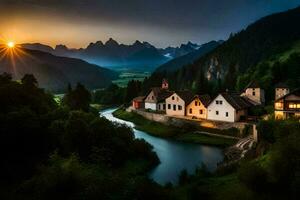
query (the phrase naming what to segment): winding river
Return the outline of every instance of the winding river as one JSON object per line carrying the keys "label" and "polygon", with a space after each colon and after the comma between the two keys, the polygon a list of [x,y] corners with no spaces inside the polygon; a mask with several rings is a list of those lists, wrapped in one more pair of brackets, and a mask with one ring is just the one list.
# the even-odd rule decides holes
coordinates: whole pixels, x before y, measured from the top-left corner
{"label": "winding river", "polygon": [[186,169],[190,174],[194,173],[196,168],[203,163],[207,166],[209,170],[213,171],[217,167],[217,163],[221,162],[223,159],[223,154],[221,149],[215,147],[197,144],[184,143],[157,137],[152,136],[142,131],[136,130],[134,124],[130,122],[116,118],[111,114],[117,109],[108,109],[99,113],[106,118],[111,121],[122,123],[127,125],[133,128],[134,134],[136,138],[141,138],[143,139],[152,145],[160,160],[160,164],[156,167],[149,173],[149,177],[160,184],[164,184],[170,182],[174,184],[178,183],[178,176],[182,170]]}

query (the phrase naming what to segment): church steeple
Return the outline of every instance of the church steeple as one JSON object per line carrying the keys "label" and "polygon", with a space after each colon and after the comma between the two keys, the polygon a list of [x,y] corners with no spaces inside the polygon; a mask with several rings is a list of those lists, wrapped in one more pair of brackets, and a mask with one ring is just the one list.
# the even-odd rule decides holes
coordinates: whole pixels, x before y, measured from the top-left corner
{"label": "church steeple", "polygon": [[165,79],[163,79],[162,84],[162,89],[164,89],[168,90],[169,88],[169,84],[167,80]]}

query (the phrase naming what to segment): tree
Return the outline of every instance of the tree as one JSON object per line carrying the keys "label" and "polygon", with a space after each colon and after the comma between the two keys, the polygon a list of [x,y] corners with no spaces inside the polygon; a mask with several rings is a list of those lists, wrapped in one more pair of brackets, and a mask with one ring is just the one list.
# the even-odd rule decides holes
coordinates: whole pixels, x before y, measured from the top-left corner
{"label": "tree", "polygon": [[90,93],[82,84],[78,83],[74,91],[70,87],[67,92],[63,99],[63,103],[69,107],[73,110],[82,110],[88,112],[89,110],[90,105],[91,101],[91,95]]}
{"label": "tree", "polygon": [[23,78],[21,80],[22,84],[25,86],[30,88],[37,87],[38,83],[37,79],[33,76],[35,75],[29,74],[25,74]]}

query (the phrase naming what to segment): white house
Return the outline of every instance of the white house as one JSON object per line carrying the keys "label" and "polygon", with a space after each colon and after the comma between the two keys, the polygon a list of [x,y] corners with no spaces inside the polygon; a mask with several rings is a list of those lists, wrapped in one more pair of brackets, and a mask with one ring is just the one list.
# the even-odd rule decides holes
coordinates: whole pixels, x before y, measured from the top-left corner
{"label": "white house", "polygon": [[178,91],[180,92],[175,92],[170,96],[167,99],[166,97],[166,102],[165,100],[167,106],[166,109],[166,114],[170,116],[185,116],[186,114],[186,106],[192,101],[194,96],[193,95],[191,92],[187,91]]}
{"label": "white house", "polygon": [[247,99],[237,94],[231,93],[231,94],[227,92],[226,93],[222,93],[217,96],[216,98],[211,101],[207,108],[208,113],[207,114],[207,119],[210,120],[221,121],[232,122],[236,122],[240,120],[242,118],[247,116],[247,109],[252,106],[253,106]]}

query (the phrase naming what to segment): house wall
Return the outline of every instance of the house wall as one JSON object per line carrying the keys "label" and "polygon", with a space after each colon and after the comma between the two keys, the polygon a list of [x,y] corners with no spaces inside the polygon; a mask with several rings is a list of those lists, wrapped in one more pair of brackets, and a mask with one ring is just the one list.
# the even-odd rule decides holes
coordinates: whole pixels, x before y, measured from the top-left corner
{"label": "house wall", "polygon": [[160,111],[165,111],[166,109],[166,103],[165,102],[161,102],[157,104],[157,110]]}
{"label": "house wall", "polygon": [[[207,119],[211,120],[222,121],[231,122],[235,122],[235,117],[236,119],[235,113],[235,109],[226,101],[222,95],[218,95],[210,104],[207,109]],[[216,101],[220,102],[221,100],[222,102],[222,104],[216,104]],[[226,111],[228,114],[228,116],[226,116]],[[217,113],[218,111],[218,115]]]}
{"label": "house wall", "polygon": [[[175,92],[174,94],[167,98],[166,101],[166,114],[170,116],[185,116],[185,104],[184,100],[179,97]],[[181,106],[181,110],[180,108]]]}
{"label": "house wall", "polygon": [[153,91],[151,91],[145,99],[145,109],[157,110],[156,98]]}
{"label": "house wall", "polygon": [[248,114],[247,110],[239,110],[235,112],[235,121],[239,121],[240,120],[242,116],[247,116],[247,112]]}
{"label": "house wall", "polygon": [[289,89],[287,88],[276,88],[275,91],[275,100],[289,93]]}
{"label": "house wall", "polygon": [[260,88],[247,88],[244,94],[242,95],[247,97],[251,100],[259,104],[263,104],[265,101],[265,99],[264,90],[263,90]]}
{"label": "house wall", "polygon": [[[186,115],[188,116],[200,118],[205,119],[207,119],[207,109],[202,103],[199,98],[195,98],[188,106],[187,104],[186,111]],[[200,111],[200,110],[202,110],[202,115]],[[197,101],[197,105],[196,107],[196,103]],[[191,111],[193,112],[190,112]]]}
{"label": "house wall", "polygon": [[151,103],[145,102],[145,109],[148,109],[155,110],[156,112],[157,108],[157,104],[155,103]]}

